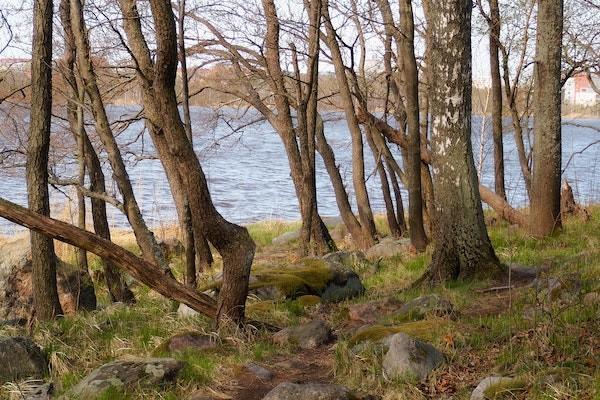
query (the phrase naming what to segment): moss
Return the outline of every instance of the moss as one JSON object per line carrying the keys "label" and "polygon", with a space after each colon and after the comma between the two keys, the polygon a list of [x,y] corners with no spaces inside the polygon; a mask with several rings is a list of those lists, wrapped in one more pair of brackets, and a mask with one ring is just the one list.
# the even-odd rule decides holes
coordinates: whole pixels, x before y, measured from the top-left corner
{"label": "moss", "polygon": [[[276,268],[267,266],[257,266],[253,267],[252,276],[256,279],[249,284],[249,290],[255,290],[268,287],[274,287],[280,290],[285,297],[296,297],[300,295],[320,293],[326,287],[328,283],[333,277],[333,273],[329,267],[323,260],[315,259],[306,259],[296,264],[285,267]],[[218,289],[222,284],[222,280],[218,280],[202,286],[199,290],[204,291]]]}
{"label": "moss", "polygon": [[402,332],[415,337],[425,340],[430,340],[435,331],[439,332],[440,328],[448,323],[448,321],[443,319],[431,319],[407,323],[394,326],[374,325],[362,330],[350,338],[349,343],[352,347],[353,346],[364,341],[370,341],[375,342],[393,334]]}

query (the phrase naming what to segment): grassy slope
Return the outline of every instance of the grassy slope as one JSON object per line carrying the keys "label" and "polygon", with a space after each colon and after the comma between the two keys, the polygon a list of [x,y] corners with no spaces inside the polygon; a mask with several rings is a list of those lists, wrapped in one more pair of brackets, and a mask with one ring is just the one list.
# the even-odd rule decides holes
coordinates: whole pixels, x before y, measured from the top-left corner
{"label": "grassy slope", "polygon": [[[449,362],[424,383],[383,381],[376,358],[381,357],[371,346],[356,356],[349,350],[352,331],[340,329],[338,342],[331,353],[335,361],[335,379],[358,389],[381,394],[387,399],[418,399],[427,396],[438,398],[453,392],[459,398],[468,398],[473,387],[484,376],[495,374],[517,376],[526,390],[506,390],[502,398],[554,399],[590,399],[600,397],[598,358],[600,330],[598,305],[585,305],[579,301],[565,307],[552,307],[544,312],[536,306],[533,319],[523,318],[538,300],[532,289],[518,289],[510,292],[479,294],[475,290],[491,286],[491,282],[453,283],[436,291],[453,300],[458,312],[456,319],[432,318],[406,325],[384,318],[379,322],[395,326],[433,343],[447,355]],[[70,317],[36,327],[32,335],[50,355],[53,379],[60,393],[73,385],[92,369],[112,359],[129,355],[156,356],[156,349],[168,336],[187,331],[211,332],[210,321],[201,317],[186,320],[178,319],[170,303],[146,288],[135,286],[139,304],[132,307],[109,305],[99,311]],[[576,219],[569,221],[560,235],[542,240],[534,239],[505,225],[490,227],[490,234],[498,255],[504,262],[548,267],[553,276],[580,275],[584,283],[584,291],[599,290],[600,264],[600,208],[595,208],[588,224]],[[109,394],[111,399],[139,398],[174,399],[183,398],[198,387],[224,388],[247,360],[264,361],[277,354],[287,354],[293,359],[294,349],[273,347],[266,332],[250,334],[224,328],[219,334],[222,345],[212,352],[190,352],[174,356],[187,361],[187,365],[175,385],[127,394]],[[346,325],[348,303],[361,303],[391,296],[407,301],[423,292],[414,290],[403,290],[424,271],[429,254],[384,260],[376,272],[366,269],[359,271],[368,289],[365,297],[334,306],[326,316],[335,327],[342,328]],[[249,315],[282,325],[294,324],[310,317],[319,306],[302,306],[298,301],[274,302],[257,302],[251,299],[249,303]],[[270,248],[268,244],[273,237],[287,230],[296,228],[298,224],[268,223],[252,225],[250,230],[259,245],[258,262],[286,263],[294,258],[293,252]],[[16,335],[25,333],[15,328],[0,328],[0,335]],[[0,399],[18,387],[17,383],[5,385],[0,391]],[[106,305],[106,292],[99,289],[100,301]]]}

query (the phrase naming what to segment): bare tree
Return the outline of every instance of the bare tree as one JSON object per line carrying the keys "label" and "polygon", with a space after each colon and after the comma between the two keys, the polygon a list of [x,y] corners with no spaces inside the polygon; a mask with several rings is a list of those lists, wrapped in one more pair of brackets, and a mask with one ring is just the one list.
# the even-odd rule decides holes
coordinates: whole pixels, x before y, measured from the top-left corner
{"label": "bare tree", "polygon": [[[27,189],[29,210],[49,217],[50,213],[48,181],[48,156],[50,141],[50,134],[52,99],[52,30],[53,8],[52,0],[35,0],[33,5],[34,11],[31,75],[32,88],[29,134],[27,150]],[[56,278],[56,257],[52,238],[37,232],[31,232],[32,270],[32,278],[34,310],[36,318],[40,320],[50,320],[63,313],[58,296]]]}
{"label": "bare tree", "polygon": [[177,38],[174,15],[170,3],[159,0],[151,0],[150,5],[155,29],[156,51],[155,61],[151,60],[149,48],[140,26],[140,16],[134,0],[120,0],[119,4],[123,15],[123,24],[128,40],[128,46],[134,59],[137,70],[137,77],[142,89],[146,116],[151,124],[159,129],[160,134],[168,144],[168,153],[161,156],[169,157],[172,164],[176,166],[192,212],[192,224],[199,229],[223,257],[223,283],[218,300],[217,321],[226,316],[236,323],[243,323],[249,276],[254,255],[255,245],[246,229],[225,220],[214,206],[208,188],[206,178],[180,118],[175,90],[175,83],[177,64]]}
{"label": "bare tree", "polygon": [[[78,95],[68,103],[68,117],[71,130],[78,143],[78,155],[83,157],[85,168],[81,167],[81,159],[79,160],[80,168],[88,173],[90,184],[90,191],[94,193],[106,193],[105,177],[99,158],[87,134],[84,124],[83,107],[85,103],[85,91],[81,81],[77,79],[74,67],[76,55],[76,49],[71,24],[70,4],[69,0],[61,0],[60,7],[60,13],[65,39],[65,53],[63,59],[63,75],[72,92],[72,96]],[[129,303],[135,301],[134,296],[127,286],[123,278],[114,265],[108,260],[103,260],[104,278],[112,301]],[[96,197],[91,197],[93,229],[97,235],[107,240],[111,239],[106,209],[106,202]],[[78,195],[83,197],[84,193],[80,189],[83,184],[81,175],[79,177]],[[85,208],[79,213],[85,213]],[[85,230],[85,225],[79,227]]]}

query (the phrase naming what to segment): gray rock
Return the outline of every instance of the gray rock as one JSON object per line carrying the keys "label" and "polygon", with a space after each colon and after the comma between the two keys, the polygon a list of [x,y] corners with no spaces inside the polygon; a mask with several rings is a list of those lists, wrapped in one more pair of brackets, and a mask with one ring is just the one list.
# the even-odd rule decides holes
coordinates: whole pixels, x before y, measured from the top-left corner
{"label": "gray rock", "polygon": [[443,363],[444,359],[443,354],[430,344],[422,342],[403,333],[396,333],[389,340],[389,348],[383,359],[383,366],[384,376],[388,379],[394,379],[404,377],[415,377],[421,380],[426,378],[431,371]]}
{"label": "gray rock", "polygon": [[484,400],[488,399],[485,392],[492,387],[498,385],[509,385],[517,381],[513,378],[497,376],[490,376],[483,379],[473,391],[471,395],[470,400]]}
{"label": "gray rock", "polygon": [[356,398],[349,389],[341,385],[314,383],[297,384],[289,382],[283,382],[270,391],[262,400],[353,400]]}
{"label": "gray rock", "polygon": [[395,317],[404,320],[414,320],[423,319],[425,316],[430,315],[443,316],[451,314],[453,310],[453,306],[450,301],[435,294],[431,294],[418,297],[404,304],[399,310]]}
{"label": "gray rock", "polygon": [[382,258],[388,258],[393,257],[399,255],[408,253],[411,245],[410,240],[405,238],[400,239],[388,238],[384,238],[378,243],[373,246],[366,251],[366,257],[370,260],[376,260]]}
{"label": "gray rock", "polygon": [[179,317],[186,318],[195,317],[199,315],[199,313],[188,306],[182,303],[181,302],[178,308],[177,313]]}
{"label": "gray rock", "polygon": [[70,390],[64,397],[71,399],[94,399],[110,388],[119,388],[126,389],[141,386],[153,386],[174,380],[185,363],[172,358],[130,358],[132,359],[114,361],[103,365],[92,372]]}
{"label": "gray rock", "polygon": [[290,344],[297,345],[304,349],[313,349],[321,345],[329,342],[332,338],[332,332],[330,327],[322,320],[316,320],[294,327],[287,327],[273,335],[273,341],[279,345]]}
{"label": "gray rock", "polygon": [[295,230],[297,231],[286,232],[274,238],[271,243],[278,246],[284,245],[289,243],[300,238],[300,230]]}
{"label": "gray rock", "polygon": [[28,378],[42,378],[48,374],[48,362],[45,355],[37,344],[27,337],[0,337],[0,384],[11,381]]}
{"label": "gray rock", "polygon": [[245,368],[250,372],[260,379],[264,381],[269,381],[273,379],[275,375],[273,372],[257,364],[250,362],[246,364],[245,363]]}

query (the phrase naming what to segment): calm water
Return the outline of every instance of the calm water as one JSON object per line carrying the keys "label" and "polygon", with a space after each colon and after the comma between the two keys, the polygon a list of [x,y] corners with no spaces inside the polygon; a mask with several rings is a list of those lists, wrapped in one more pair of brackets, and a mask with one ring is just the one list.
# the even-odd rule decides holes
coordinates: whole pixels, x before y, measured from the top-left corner
{"label": "calm water", "polygon": [[[196,107],[192,112],[196,149],[209,182],[211,194],[218,210],[227,218],[239,224],[268,219],[299,219],[299,213],[288,165],[280,139],[267,123],[258,123],[232,134],[231,126],[222,121],[215,124],[212,112]],[[156,227],[171,224],[177,219],[167,182],[159,160],[144,159],[130,164],[129,171],[138,200],[149,225]],[[584,152],[574,156],[564,174],[573,187],[578,200],[584,203],[600,202],[600,145],[594,145]],[[326,135],[335,152],[340,170],[352,199],[351,168],[351,146],[346,123],[341,114],[331,113],[326,115]],[[526,199],[517,156],[511,134],[505,134],[506,183],[509,201],[516,206],[526,205]],[[563,128],[563,166],[572,155],[600,137],[597,131],[566,124]],[[26,206],[24,171],[18,170],[7,171],[0,169],[0,196]],[[318,205],[323,216],[336,216],[338,212],[333,191],[321,159],[317,158]],[[129,143],[143,131],[143,123],[138,122],[131,125],[119,135],[118,142],[135,153],[153,154],[151,139],[143,133],[134,144]],[[366,147],[365,154],[370,197],[374,211],[384,210],[379,180],[374,172],[374,161],[370,150]],[[53,215],[63,218],[69,215],[69,198],[74,199],[74,191],[66,187],[63,193],[53,189],[51,197]],[[490,137],[484,143],[485,158],[482,170],[482,182],[493,188],[493,172]],[[473,120],[473,143],[476,165],[479,161],[479,142],[481,117]],[[109,206],[110,223],[116,227],[125,227],[127,223],[119,211]],[[110,117],[116,120],[136,111],[133,107],[115,107],[110,108]],[[20,228],[0,218],[0,234],[9,234]],[[581,120],[564,122],[592,125],[600,129],[600,120]],[[73,170],[66,157],[66,165],[57,169],[67,177]],[[0,147],[8,140],[0,131]],[[116,187],[110,182],[107,189],[116,193]],[[250,121],[255,116],[245,116]],[[75,205],[71,204],[71,210],[75,210]],[[491,126],[488,119],[487,130]],[[506,130],[510,129],[508,120]]]}

